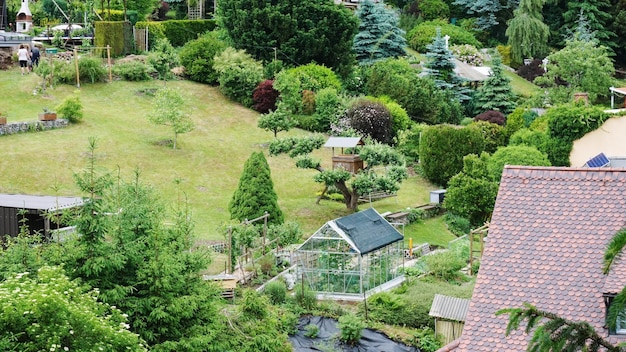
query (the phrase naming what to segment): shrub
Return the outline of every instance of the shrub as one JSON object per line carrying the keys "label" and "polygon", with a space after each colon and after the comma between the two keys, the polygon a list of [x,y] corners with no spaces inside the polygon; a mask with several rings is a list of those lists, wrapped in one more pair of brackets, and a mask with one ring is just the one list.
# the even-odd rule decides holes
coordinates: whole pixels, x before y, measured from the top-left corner
{"label": "shrub", "polygon": [[365,323],[359,318],[352,314],[347,314],[340,317],[339,320],[338,327],[340,331],[340,340],[352,345],[357,343],[361,337],[362,331],[365,327]]}
{"label": "shrub", "polygon": [[344,113],[346,106],[343,99],[339,96],[338,91],[334,88],[330,87],[319,90],[315,97],[315,114],[314,125],[310,131],[317,132],[328,132],[332,123],[336,123],[341,115]]}
{"label": "shrub", "polygon": [[599,128],[610,116],[599,107],[587,106],[578,103],[564,105],[549,109],[545,115],[548,120],[548,133],[551,137],[560,139],[571,142],[582,137],[586,134]]}
{"label": "shrub", "polygon": [[274,88],[280,91],[280,97],[286,108],[293,113],[299,113],[303,111],[303,92],[306,90],[317,92],[325,88],[333,88],[337,90],[341,90],[341,84],[339,78],[331,69],[324,66],[311,63],[306,65],[284,70],[277,74],[274,83]]}
{"label": "shrub", "polygon": [[547,154],[548,152],[549,136],[544,132],[531,130],[527,128],[522,128],[516,132],[510,137],[509,144],[511,146],[522,146],[520,145],[530,146],[535,148],[541,152]]}
{"label": "shrub", "polygon": [[[105,81],[107,74],[106,70],[102,64],[101,59],[88,56],[80,57],[78,62],[80,79],[81,83],[93,83]],[[76,71],[74,65],[61,65],[59,70],[57,72],[56,78],[59,82],[67,84],[76,84]]]}
{"label": "shrub", "polygon": [[461,236],[469,233],[471,229],[471,224],[469,219],[463,217],[456,214],[450,213],[446,213],[444,216],[444,220],[448,228],[453,234],[457,236]]}
{"label": "shrub", "polygon": [[377,99],[378,101],[382,102],[389,111],[391,115],[392,125],[392,133],[394,139],[399,132],[406,130],[411,124],[411,120],[406,111],[402,106],[388,96],[383,96]]}
{"label": "shrub", "polygon": [[128,81],[146,81],[152,79],[150,73],[154,71],[152,67],[144,63],[137,61],[126,61],[128,62],[117,63],[113,68],[113,73],[118,76],[122,79]]}
{"label": "shrub", "polygon": [[488,153],[492,153],[496,151],[500,147],[506,145],[506,137],[504,129],[500,124],[493,123],[486,121],[476,121],[469,125],[468,128],[475,128],[480,132],[484,139],[484,146],[483,151]]}
{"label": "shrub", "polygon": [[441,348],[443,344],[439,340],[435,334],[434,330],[429,327],[424,327],[426,328],[421,329],[414,334],[414,339],[415,343],[421,351],[426,352],[434,352]]}
{"label": "shrub", "polygon": [[480,132],[476,128],[465,127],[461,128],[456,126],[448,125],[437,125],[435,126],[429,126],[423,130],[419,148],[419,154],[424,175],[427,179],[436,184],[442,186],[446,186],[451,177],[455,175],[463,169],[463,156],[470,154],[479,154],[483,151],[484,145],[484,141]]}
{"label": "shrub", "polygon": [[276,267],[276,260],[273,254],[269,254],[259,259],[259,266],[261,271],[263,275],[269,276]]}
{"label": "shrub", "polygon": [[509,65],[510,66],[512,62],[511,50],[511,46],[509,45],[500,45],[496,46],[496,48],[502,59],[502,63],[505,65]]}
{"label": "shrub", "polygon": [[241,308],[244,314],[252,318],[258,319],[262,319],[266,317],[268,313],[268,304],[269,306],[268,298],[259,294],[253,290],[245,290],[243,293],[243,297],[241,303]]}
{"label": "shrub", "polygon": [[540,166],[550,166],[551,164],[546,155],[535,148],[536,147],[521,145],[500,148],[489,158],[487,165],[490,175],[493,180],[500,180],[503,170],[505,165],[517,165]]}
{"label": "shrub", "polygon": [[265,80],[258,84],[258,86],[254,89],[252,98],[253,100],[253,109],[263,114],[276,110],[276,104],[278,97],[280,93],[275,89],[273,87],[273,80]]}
{"label": "shrub", "polygon": [[95,21],[95,32],[94,45],[97,47],[106,47],[108,44],[111,48],[111,56],[117,56],[124,55],[130,53],[132,49],[132,27],[129,22],[119,21]]}
{"label": "shrub", "polygon": [[273,304],[283,304],[286,300],[286,286],[284,282],[280,280],[276,280],[266,284],[264,292],[269,298],[270,302]]}
{"label": "shrub", "polygon": [[506,118],[504,114],[502,112],[493,110],[489,110],[489,111],[484,112],[474,117],[474,121],[485,121],[504,126],[506,122]]}
{"label": "shrub", "polygon": [[430,305],[432,298],[430,303],[422,302],[416,302],[408,301],[402,297],[395,293],[382,292],[373,295],[369,297],[367,302],[368,312],[368,316],[370,319],[392,325],[406,326],[414,328],[421,328],[433,325],[433,320],[429,315]]}
{"label": "shrub", "polygon": [[[208,19],[210,20],[173,20],[163,21],[137,22],[135,27],[143,29],[148,28],[150,35],[154,38],[149,38],[156,40],[162,38],[167,38],[174,47],[179,47],[184,45],[190,41],[197,39],[200,36],[207,32],[212,31],[216,28],[216,24],[214,20]],[[149,46],[153,46],[151,42]]]}
{"label": "shrub", "polygon": [[533,82],[535,78],[542,76],[546,73],[543,67],[542,60],[538,59],[535,59],[527,65],[522,65],[517,69],[516,73],[523,78],[530,82]]}
{"label": "shrub", "polygon": [[64,99],[60,105],[56,107],[57,112],[61,115],[62,118],[67,119],[71,123],[77,123],[81,121],[83,117],[83,107],[79,97],[76,92],[75,94]]}
{"label": "shrub", "polygon": [[220,90],[228,97],[235,101],[240,103],[244,106],[249,107],[253,106],[253,100],[252,96],[254,90],[262,79],[262,65],[257,62],[242,62],[238,65],[233,65],[226,68],[221,72],[220,71],[218,80],[220,85]]}
{"label": "shrub", "polygon": [[314,339],[318,336],[319,331],[319,327],[317,325],[313,324],[306,325],[304,329],[305,331],[304,335],[307,337]]}
{"label": "shrub", "polygon": [[456,255],[453,251],[445,250],[440,252],[436,252],[423,256],[419,260],[425,263],[429,274],[436,278],[448,281],[456,281],[459,276],[459,272],[466,264],[465,260]]}
{"label": "shrub", "polygon": [[449,43],[453,45],[469,44],[479,48],[482,44],[475,38],[473,34],[460,27],[453,25],[441,20],[423,22],[418,25],[407,34],[407,41],[410,48],[419,52],[424,53],[427,49],[427,45],[431,44],[436,35],[436,28],[441,28],[441,36],[449,35]]}
{"label": "shrub", "polygon": [[481,54],[475,46],[467,44],[462,45],[456,45],[450,46],[450,50],[459,61],[475,66],[483,66],[483,59]]}
{"label": "shrub", "polygon": [[421,134],[422,130],[428,126],[424,124],[412,124],[409,129],[399,132],[396,138],[396,148],[409,160],[417,162],[419,159],[419,146]]}
{"label": "shrub", "polygon": [[185,70],[185,74],[192,80],[200,83],[215,84],[218,79],[218,73],[214,70],[213,65],[215,56],[220,53],[226,48],[226,44],[219,39],[217,32],[210,32],[197,39],[186,43],[180,51],[180,61]]}
{"label": "shrub", "polygon": [[298,222],[291,221],[281,224],[272,224],[268,227],[267,236],[269,240],[273,240],[278,238],[276,245],[280,247],[289,245],[290,244],[298,243],[302,234],[302,230]]}
{"label": "shrub", "polygon": [[310,115],[314,113],[315,109],[315,104],[316,98],[315,100],[316,95],[314,91],[308,90],[304,90],[302,93],[302,107],[303,105],[302,113],[308,115]]}
{"label": "shrub", "polygon": [[350,126],[355,130],[381,143],[390,144],[393,138],[391,115],[388,109],[382,104],[365,99],[361,99],[351,106],[346,113],[346,116],[349,120]]}
{"label": "shrub", "polygon": [[315,292],[311,291],[308,287],[301,284],[297,284],[296,287],[295,298],[297,303],[303,308],[310,311],[317,305],[317,297]]}
{"label": "shrub", "polygon": [[516,132],[521,129],[528,126],[525,126],[524,118],[524,114],[527,110],[521,107],[518,107],[506,117],[506,122],[504,132],[507,140]]}
{"label": "shrub", "polygon": [[446,19],[449,17],[450,13],[449,7],[447,3],[441,0],[420,0],[418,3],[418,9],[421,16],[423,20],[428,21],[438,19]]}

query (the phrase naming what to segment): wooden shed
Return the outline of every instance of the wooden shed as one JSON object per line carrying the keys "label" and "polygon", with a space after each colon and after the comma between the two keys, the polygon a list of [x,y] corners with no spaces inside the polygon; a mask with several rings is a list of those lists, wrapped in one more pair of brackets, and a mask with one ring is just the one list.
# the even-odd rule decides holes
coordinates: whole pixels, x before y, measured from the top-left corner
{"label": "wooden shed", "polygon": [[63,210],[83,206],[83,198],[75,197],[39,196],[33,195],[11,194],[0,194],[0,238],[7,236],[16,236],[20,230],[20,220],[27,219],[26,223],[31,233],[40,232],[44,238],[51,239],[53,230],[67,230],[68,224],[54,223],[54,216],[49,216]]}
{"label": "wooden shed", "polygon": [[466,317],[469,307],[470,300],[442,295],[436,294],[433,301],[429,315],[435,318],[435,333],[443,337],[443,344],[445,345],[461,337]]}
{"label": "wooden shed", "polygon": [[[359,146],[365,145],[360,137],[330,137],[324,145],[324,147],[328,147],[332,148],[333,157],[332,155],[333,169],[342,168],[354,174],[363,169],[363,162],[358,154],[354,153],[350,154],[344,154],[344,148],[352,148],[353,151]],[[335,148],[341,148],[341,154],[335,155]]]}

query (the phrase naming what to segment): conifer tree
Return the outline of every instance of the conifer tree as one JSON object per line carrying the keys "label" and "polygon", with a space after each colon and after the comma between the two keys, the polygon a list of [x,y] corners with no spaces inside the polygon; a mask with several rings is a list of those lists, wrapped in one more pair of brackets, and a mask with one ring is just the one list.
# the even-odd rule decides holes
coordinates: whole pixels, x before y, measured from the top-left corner
{"label": "conifer tree", "polygon": [[383,3],[374,3],[370,0],[361,2],[357,14],[360,21],[359,30],[354,39],[354,43],[353,47],[356,53],[356,58],[361,65],[366,65],[390,57],[398,57],[406,55],[404,49],[406,45],[405,32],[398,27],[398,16],[392,11],[387,9]]}
{"label": "conifer tree", "polygon": [[511,47],[511,54],[513,62],[521,63],[524,58],[541,58],[547,53],[548,49],[549,28],[543,21],[542,11],[544,0],[521,0],[519,7],[514,12],[514,17],[509,23],[506,32],[508,39],[508,43]]}
{"label": "conifer tree", "polygon": [[253,152],[249,159],[245,162],[243,171],[239,181],[239,185],[233,196],[229,205],[229,210],[232,218],[240,221],[249,220],[262,216],[265,212],[269,213],[268,223],[275,224],[282,224],[284,220],[283,214],[278,205],[278,198],[275,192],[268,162],[262,152]]}
{"label": "conifer tree", "polygon": [[434,79],[435,83],[438,88],[453,91],[457,99],[462,102],[470,99],[469,94],[471,94],[467,88],[462,86],[463,79],[456,74],[454,70],[456,66],[452,52],[447,48],[445,38],[441,36],[441,30],[438,26],[436,30],[436,35],[432,43],[427,46],[428,53],[426,53],[427,61],[425,66],[428,74]]}
{"label": "conifer tree", "polygon": [[516,106],[515,102],[516,98],[511,86],[508,78],[504,76],[503,71],[502,61],[499,56],[495,56],[492,62],[491,73],[489,77],[484,81],[482,86],[477,90],[475,98],[476,113],[479,114],[486,111],[491,110],[499,111],[506,115],[512,112]]}
{"label": "conifer tree", "polygon": [[[581,26],[586,26],[588,31],[593,34],[593,36],[600,44],[612,50],[615,46],[615,41],[616,35],[610,30],[609,25],[613,18],[610,12],[612,6],[610,1],[606,0],[586,0],[582,1],[574,1],[568,2],[567,6],[568,10],[563,15],[565,26],[571,40],[572,34],[576,34],[581,32]],[[584,40],[583,38],[574,38]]]}

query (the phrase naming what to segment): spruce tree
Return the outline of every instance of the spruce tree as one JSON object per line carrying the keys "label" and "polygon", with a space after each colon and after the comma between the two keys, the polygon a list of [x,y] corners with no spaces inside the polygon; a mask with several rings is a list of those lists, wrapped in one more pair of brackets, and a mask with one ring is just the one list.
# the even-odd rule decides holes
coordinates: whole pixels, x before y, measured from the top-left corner
{"label": "spruce tree", "polygon": [[511,47],[511,54],[513,62],[517,63],[521,63],[524,58],[533,58],[537,57],[541,58],[548,52],[548,46],[549,28],[543,21],[542,11],[544,0],[521,0],[519,7],[514,12],[514,18],[509,22],[509,26],[506,31],[506,35],[508,38],[508,43]]}
{"label": "spruce tree", "polygon": [[392,11],[387,9],[383,3],[374,3],[370,0],[361,2],[357,14],[360,21],[359,30],[354,39],[353,47],[356,53],[356,57],[360,65],[366,65],[387,58],[405,56],[404,49],[406,45],[405,32],[398,27],[398,16]]}
{"label": "spruce tree", "polygon": [[[589,30],[600,44],[612,50],[616,45],[615,41],[616,37],[615,33],[611,32],[609,25],[613,18],[610,13],[612,6],[610,1],[606,0],[585,0],[583,1],[574,1],[568,2],[568,9],[563,15],[566,29],[569,33],[569,39],[572,39],[572,34],[580,33],[581,22],[584,22],[584,26],[587,26]],[[574,38],[585,40],[584,38],[578,38]]]}
{"label": "spruce tree", "polygon": [[441,36],[441,30],[438,26],[436,30],[436,35],[432,43],[427,46],[428,53],[426,53],[427,61],[425,65],[426,71],[434,80],[437,87],[444,90],[448,90],[454,93],[457,99],[461,102],[469,100],[471,93],[468,88],[463,86],[463,79],[457,75],[454,70],[456,66],[454,55],[446,46],[445,38]]}
{"label": "spruce tree", "polygon": [[495,56],[492,61],[491,74],[483,83],[483,85],[477,90],[475,98],[476,114],[491,110],[499,111],[506,115],[512,112],[516,106],[515,102],[516,98],[511,86],[508,78],[504,76],[503,71],[502,61],[499,56]]}
{"label": "spruce tree", "polygon": [[232,218],[240,221],[249,220],[262,216],[265,212],[269,213],[268,223],[275,224],[282,224],[284,220],[283,214],[278,205],[278,198],[275,192],[268,162],[262,152],[253,152],[249,159],[244,163],[244,169],[240,178],[238,187],[233,196],[229,205],[229,210]]}

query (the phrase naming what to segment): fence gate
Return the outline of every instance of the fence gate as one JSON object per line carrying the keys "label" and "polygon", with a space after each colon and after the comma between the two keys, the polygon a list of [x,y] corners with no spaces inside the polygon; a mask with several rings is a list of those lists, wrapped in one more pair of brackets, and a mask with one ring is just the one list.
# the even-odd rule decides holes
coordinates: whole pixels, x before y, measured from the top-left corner
{"label": "fence gate", "polygon": [[133,26],[134,30],[134,38],[136,45],[136,50],[140,52],[144,51],[148,51],[148,30],[147,28],[143,29],[139,29]]}

